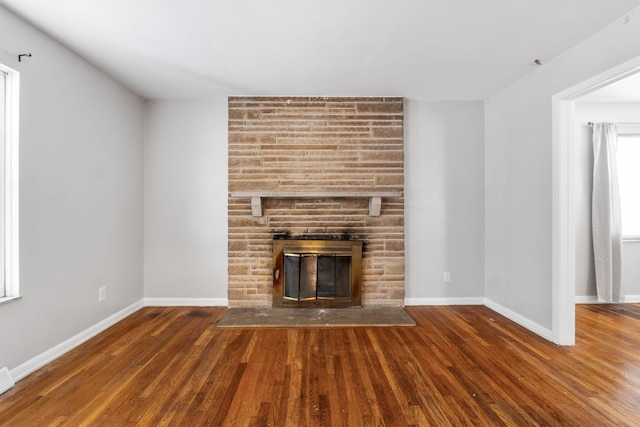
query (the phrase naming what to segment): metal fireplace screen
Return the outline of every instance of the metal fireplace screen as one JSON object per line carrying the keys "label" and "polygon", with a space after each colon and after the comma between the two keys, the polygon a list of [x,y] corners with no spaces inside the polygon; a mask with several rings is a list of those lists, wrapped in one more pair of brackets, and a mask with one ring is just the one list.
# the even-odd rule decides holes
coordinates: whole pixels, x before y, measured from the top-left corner
{"label": "metal fireplace screen", "polygon": [[360,305],[361,298],[360,291],[360,280],[362,249],[362,242],[354,241],[300,240],[274,240],[274,272],[273,305],[277,307],[283,306],[292,307],[316,306],[332,307]]}

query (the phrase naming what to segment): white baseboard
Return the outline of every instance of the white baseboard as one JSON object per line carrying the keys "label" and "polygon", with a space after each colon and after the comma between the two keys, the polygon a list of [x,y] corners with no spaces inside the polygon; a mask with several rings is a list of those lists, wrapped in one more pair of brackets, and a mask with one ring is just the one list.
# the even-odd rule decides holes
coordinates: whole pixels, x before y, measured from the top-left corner
{"label": "white baseboard", "polygon": [[483,297],[461,297],[457,298],[405,298],[405,306],[432,306],[455,305],[484,305],[485,301]]}
{"label": "white baseboard", "polygon": [[143,307],[143,301],[140,300],[114,314],[61,343],[20,365],[10,371],[15,381],[18,381],[59,357],[103,331],[137,311]]}
{"label": "white baseboard", "polygon": [[[228,299],[224,298],[145,298],[123,309],[91,327],[20,365],[10,371],[12,378],[18,381],[59,357],[137,311],[144,306],[219,306],[228,307]],[[553,332],[497,303],[482,297],[464,297],[462,298],[405,298],[405,306],[436,305],[484,305],[546,339],[551,340]],[[626,302],[640,302],[640,295],[626,296]],[[576,303],[581,297],[576,297]]]}
{"label": "white baseboard", "polygon": [[481,297],[469,297],[467,298],[405,298],[405,305],[410,306],[460,305],[484,305],[512,321],[528,329],[546,339],[552,341],[552,331],[509,309],[491,300]]}
{"label": "white baseboard", "polygon": [[18,381],[59,357],[137,311],[144,306],[198,306],[202,307],[209,306],[228,306],[228,299],[224,298],[145,298],[136,302],[103,320],[74,336],[20,365],[10,371],[11,377],[16,381]]}
{"label": "white baseboard", "polygon": [[144,298],[144,306],[184,306],[207,307],[216,307],[214,306],[228,307],[229,305],[227,298]]}
{"label": "white baseboard", "polygon": [[[597,296],[576,296],[574,300],[576,304],[599,304]],[[640,295],[625,295],[623,303],[640,303]]]}
{"label": "white baseboard", "polygon": [[485,305],[492,310],[514,322],[550,341],[552,341],[553,335],[552,331],[533,321],[489,299],[485,299]]}

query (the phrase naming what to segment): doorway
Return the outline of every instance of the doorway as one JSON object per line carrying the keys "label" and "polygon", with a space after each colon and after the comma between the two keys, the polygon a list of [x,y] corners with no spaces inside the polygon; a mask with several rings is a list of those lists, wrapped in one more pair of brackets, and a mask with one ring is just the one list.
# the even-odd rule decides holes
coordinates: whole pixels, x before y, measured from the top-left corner
{"label": "doorway", "polygon": [[576,154],[576,101],[613,87],[613,85],[640,74],[640,57],[614,68],[555,95],[552,100],[553,110],[553,246],[553,342],[564,345],[575,345],[576,246],[576,219],[579,214],[574,203],[576,196],[575,167],[574,159]]}

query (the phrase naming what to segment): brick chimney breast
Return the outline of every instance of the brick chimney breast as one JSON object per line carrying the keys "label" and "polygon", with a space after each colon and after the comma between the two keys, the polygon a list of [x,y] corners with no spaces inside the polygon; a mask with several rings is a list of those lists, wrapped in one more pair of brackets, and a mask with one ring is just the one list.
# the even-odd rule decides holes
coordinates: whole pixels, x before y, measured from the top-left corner
{"label": "brick chimney breast", "polygon": [[[230,306],[271,306],[273,278],[273,236],[286,236],[293,239],[312,237],[330,239],[351,239],[363,241],[361,290],[363,305],[404,305],[404,162],[403,139],[404,103],[402,97],[229,97],[228,102],[228,180],[229,188],[228,211],[228,296]],[[298,192],[342,195],[337,197],[268,197],[261,200],[261,216],[255,216],[251,199],[235,197],[230,193],[252,191],[274,194]],[[382,197],[379,216],[370,215],[370,200],[363,197],[348,197],[349,193],[380,192],[397,192],[397,197]]]}

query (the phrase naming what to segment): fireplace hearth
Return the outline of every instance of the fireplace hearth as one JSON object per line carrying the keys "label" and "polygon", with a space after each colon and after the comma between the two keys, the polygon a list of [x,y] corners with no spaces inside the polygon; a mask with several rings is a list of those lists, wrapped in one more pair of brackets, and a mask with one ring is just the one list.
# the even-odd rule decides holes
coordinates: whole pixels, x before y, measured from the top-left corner
{"label": "fireplace hearth", "polygon": [[361,305],[360,277],[361,273],[362,247],[362,241],[326,240],[285,240],[273,239],[274,257],[273,286],[273,307],[348,307]]}

